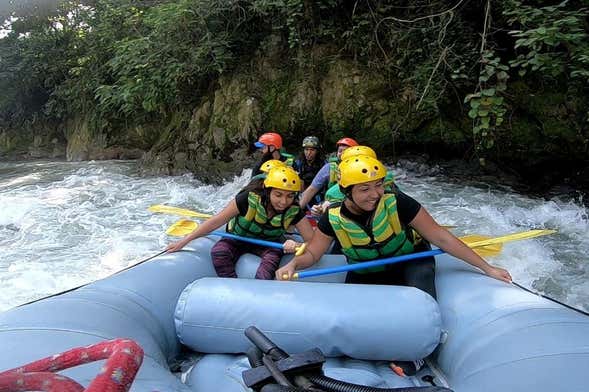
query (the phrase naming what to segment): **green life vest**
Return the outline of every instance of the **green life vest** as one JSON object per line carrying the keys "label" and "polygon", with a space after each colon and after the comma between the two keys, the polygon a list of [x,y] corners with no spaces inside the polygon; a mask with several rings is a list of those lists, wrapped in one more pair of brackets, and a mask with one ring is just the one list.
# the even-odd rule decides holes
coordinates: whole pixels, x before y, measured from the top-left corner
{"label": "green life vest", "polygon": [[338,157],[336,155],[335,157],[331,157],[328,161],[329,165],[329,179],[327,187],[327,189],[330,189],[333,185],[337,184],[339,175],[339,170],[338,166],[340,161]]}
{"label": "green life vest", "polygon": [[294,163],[295,159],[294,155],[287,153],[283,150],[281,150],[280,153],[281,156],[285,158],[283,161],[287,166],[292,167]]}
{"label": "green life vest", "polygon": [[261,201],[261,196],[253,192],[249,192],[248,197],[248,209],[245,216],[239,215],[233,218],[228,222],[227,231],[240,236],[257,238],[274,241],[279,241],[300,211],[300,207],[295,203],[284,212],[276,215],[269,219],[265,208]]}
{"label": "green life vest", "polygon": [[[342,251],[347,257],[349,263],[355,263],[387,257],[412,253],[414,249],[411,235],[407,235],[406,229],[402,227],[398,214],[395,194],[385,194],[380,200],[373,215],[370,227],[365,227],[341,214],[341,203],[327,209],[329,221],[342,247]],[[379,266],[356,271],[358,273],[368,273],[384,271],[385,266]]]}

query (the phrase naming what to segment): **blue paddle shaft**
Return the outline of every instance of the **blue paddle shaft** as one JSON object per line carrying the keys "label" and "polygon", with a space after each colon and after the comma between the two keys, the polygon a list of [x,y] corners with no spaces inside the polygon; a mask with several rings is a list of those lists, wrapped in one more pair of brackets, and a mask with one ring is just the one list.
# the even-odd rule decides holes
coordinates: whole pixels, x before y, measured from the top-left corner
{"label": "blue paddle shaft", "polygon": [[239,236],[234,234],[229,233],[220,231],[214,231],[209,234],[216,235],[222,237],[229,238],[258,245],[265,246],[278,249],[283,249],[283,244],[270,241],[256,239],[248,237]]}
{"label": "blue paddle shaft", "polygon": [[436,249],[434,250],[424,251],[410,254],[364,262],[350,264],[342,266],[325,268],[321,269],[304,271],[298,272],[298,279],[343,272],[359,270],[366,268],[379,266],[401,262],[414,259],[437,255],[445,253],[442,249]]}

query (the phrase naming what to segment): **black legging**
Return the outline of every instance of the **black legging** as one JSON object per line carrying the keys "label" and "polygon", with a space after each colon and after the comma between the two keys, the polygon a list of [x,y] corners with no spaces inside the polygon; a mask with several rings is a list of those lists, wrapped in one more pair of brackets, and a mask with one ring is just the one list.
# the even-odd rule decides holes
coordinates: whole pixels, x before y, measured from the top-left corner
{"label": "black legging", "polygon": [[[427,257],[391,264],[385,266],[385,271],[379,272],[360,274],[362,273],[348,272],[345,283],[366,284],[397,285],[415,287],[424,291],[436,299],[435,278],[435,260],[433,256]],[[429,245],[422,244],[421,246],[417,247],[415,251],[418,252],[431,249]]]}

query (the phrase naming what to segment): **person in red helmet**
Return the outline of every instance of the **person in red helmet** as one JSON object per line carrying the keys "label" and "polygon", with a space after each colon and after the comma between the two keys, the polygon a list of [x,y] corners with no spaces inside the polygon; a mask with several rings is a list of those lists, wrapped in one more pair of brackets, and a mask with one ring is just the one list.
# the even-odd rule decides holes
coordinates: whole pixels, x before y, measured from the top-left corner
{"label": "person in red helmet", "polygon": [[288,154],[284,151],[282,138],[278,133],[272,132],[267,132],[260,136],[254,146],[260,150],[262,154],[262,158],[261,159],[252,170],[252,177],[258,176],[264,172],[260,168],[265,162],[272,159],[280,160],[284,162],[289,166],[293,166],[294,158],[291,154]]}
{"label": "person in red helmet", "polygon": [[[301,208],[305,208],[314,198],[320,191],[325,191],[331,186],[337,183],[338,171],[338,163],[339,165],[341,155],[347,148],[360,145],[357,141],[348,137],[340,138],[336,143],[337,151],[335,157],[330,158],[328,162],[317,173],[310,184],[301,195],[300,200],[300,204]],[[317,213],[320,214],[320,208],[314,206]]]}

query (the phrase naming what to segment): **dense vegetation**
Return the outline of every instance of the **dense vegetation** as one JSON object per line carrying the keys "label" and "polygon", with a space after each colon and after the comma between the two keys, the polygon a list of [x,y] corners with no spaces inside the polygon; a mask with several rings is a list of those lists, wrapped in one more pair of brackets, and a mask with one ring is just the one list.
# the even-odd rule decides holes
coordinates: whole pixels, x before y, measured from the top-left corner
{"label": "dense vegetation", "polygon": [[249,61],[269,36],[279,34],[287,44],[285,62],[294,64],[306,61],[303,54],[320,46],[329,48],[328,55],[350,59],[371,72],[384,76],[393,92],[400,91],[412,103],[410,110],[426,117],[446,111],[472,124],[472,143],[481,157],[498,149],[502,135],[519,131],[510,125],[512,115],[530,116],[522,102],[539,93],[560,93],[563,97],[578,141],[587,145],[589,130],[589,54],[588,1],[458,0],[451,2],[436,0],[387,1],[383,0],[183,0],[169,1],[95,0],[91,1],[66,1],[54,7],[16,9],[6,23],[7,32],[0,42],[0,129],[27,129],[37,123],[58,123],[82,113],[90,119],[90,126],[108,133],[116,139],[116,133],[127,127],[154,122],[181,112],[190,113],[219,77],[228,74]]}

